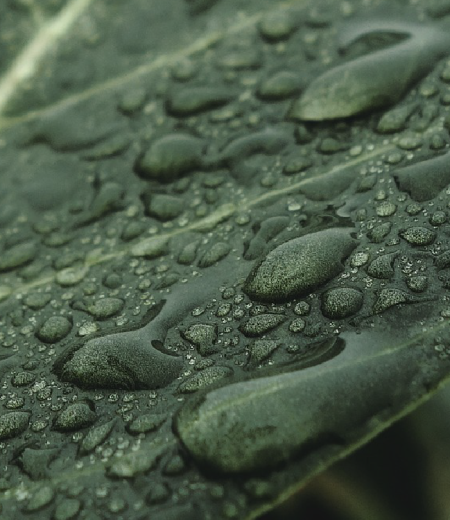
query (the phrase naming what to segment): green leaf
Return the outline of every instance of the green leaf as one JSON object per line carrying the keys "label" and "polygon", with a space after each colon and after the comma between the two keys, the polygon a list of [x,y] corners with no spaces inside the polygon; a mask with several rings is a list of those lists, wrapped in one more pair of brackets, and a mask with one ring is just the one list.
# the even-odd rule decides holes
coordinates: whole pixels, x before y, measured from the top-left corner
{"label": "green leaf", "polygon": [[[309,1],[239,0],[103,0],[8,1],[1,21],[0,114],[2,188],[0,195],[0,375],[2,387],[0,417],[0,514],[2,518],[85,519],[257,518],[429,398],[450,376],[450,351],[448,341],[449,236],[447,151],[449,146],[447,22],[430,19],[412,5],[372,3],[381,9],[367,10],[366,1],[324,2],[321,8]],[[335,50],[340,46],[347,50],[344,58]]]}

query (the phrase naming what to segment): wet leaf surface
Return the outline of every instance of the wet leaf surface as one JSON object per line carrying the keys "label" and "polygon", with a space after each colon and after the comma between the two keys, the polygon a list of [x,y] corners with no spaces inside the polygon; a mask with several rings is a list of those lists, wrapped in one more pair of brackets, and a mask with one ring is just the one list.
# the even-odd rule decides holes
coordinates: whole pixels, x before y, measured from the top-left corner
{"label": "wet leaf surface", "polygon": [[450,273],[448,171],[450,80],[446,13],[402,2],[323,2],[323,10],[308,1],[224,0],[115,1],[52,0],[9,3],[0,24],[2,59],[0,66],[0,133],[2,189],[0,193],[0,464],[0,514],[2,518],[83,519],[256,518],[415,408],[448,380],[450,369],[448,334]]}

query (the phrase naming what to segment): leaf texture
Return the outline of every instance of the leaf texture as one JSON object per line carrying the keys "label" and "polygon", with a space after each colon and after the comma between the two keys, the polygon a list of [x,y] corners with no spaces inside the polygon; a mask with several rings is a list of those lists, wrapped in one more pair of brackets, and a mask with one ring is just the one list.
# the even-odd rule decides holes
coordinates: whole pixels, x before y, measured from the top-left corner
{"label": "leaf texture", "polygon": [[324,2],[321,10],[310,1],[238,0],[104,0],[9,1],[0,25],[2,60],[0,64],[0,376],[2,386],[0,408],[0,517],[7,519],[170,519],[257,518],[427,399],[449,378],[448,300],[450,257],[448,215],[449,81],[447,21],[429,17],[416,3],[371,1]]}

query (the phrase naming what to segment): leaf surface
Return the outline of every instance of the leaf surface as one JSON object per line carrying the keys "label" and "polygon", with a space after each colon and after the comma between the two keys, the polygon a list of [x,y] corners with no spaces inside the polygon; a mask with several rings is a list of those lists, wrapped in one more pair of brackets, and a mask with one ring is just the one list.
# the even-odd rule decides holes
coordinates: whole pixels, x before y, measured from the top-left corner
{"label": "leaf surface", "polygon": [[[256,518],[416,407],[447,381],[450,371],[448,335],[449,250],[447,148],[450,69],[444,21],[430,20],[414,7],[396,6],[405,18],[397,22],[383,3],[354,1],[341,5],[327,0],[321,9],[307,1],[171,0],[164,2],[82,0],[10,3],[0,24],[2,59],[0,66],[0,128],[2,189],[0,193],[0,375],[2,383],[0,418],[1,518],[84,519]],[[336,88],[358,94],[343,101]],[[345,58],[335,51],[341,44],[347,49]],[[318,106],[322,113],[304,116]]]}

